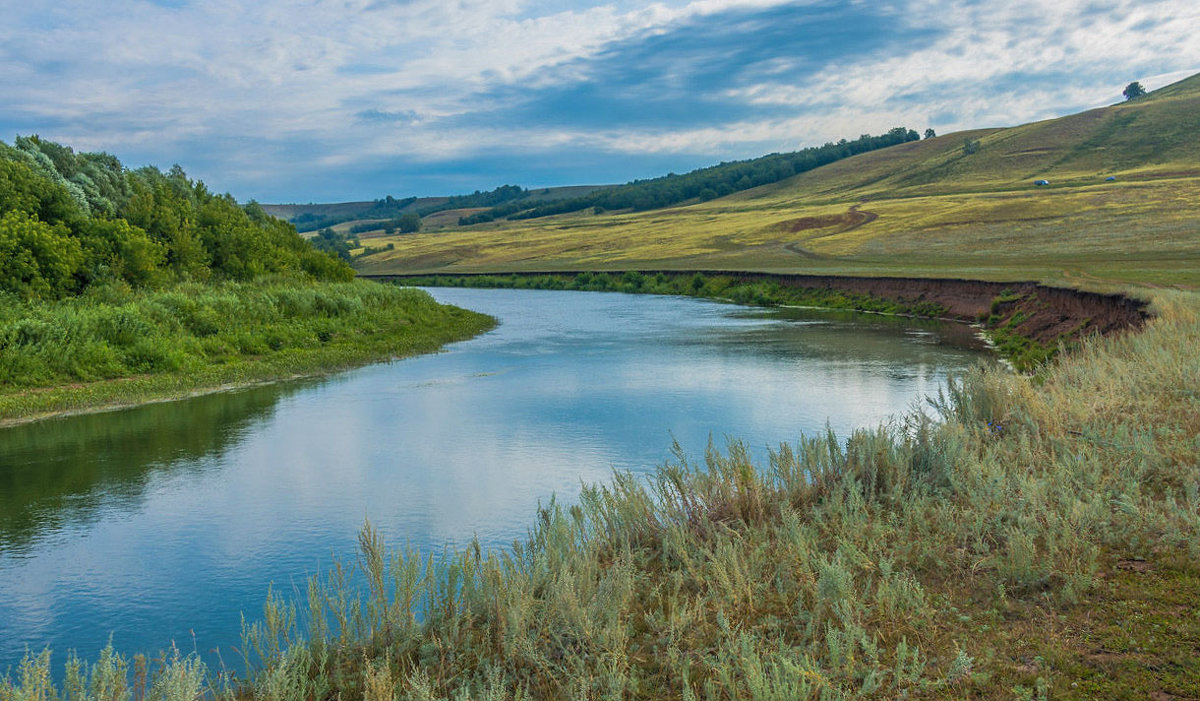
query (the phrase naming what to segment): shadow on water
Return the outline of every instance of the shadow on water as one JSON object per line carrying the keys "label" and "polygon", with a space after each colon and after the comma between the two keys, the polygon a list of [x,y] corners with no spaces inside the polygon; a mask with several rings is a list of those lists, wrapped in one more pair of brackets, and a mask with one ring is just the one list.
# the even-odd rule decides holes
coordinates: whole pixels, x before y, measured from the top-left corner
{"label": "shadow on water", "polygon": [[146,486],[157,473],[204,469],[216,463],[202,458],[223,454],[271,416],[280,400],[315,385],[319,380],[283,383],[199,397],[184,401],[157,403],[124,410],[47,420],[0,430],[0,555],[18,554],[29,549],[44,534],[88,524],[103,510],[139,508]]}

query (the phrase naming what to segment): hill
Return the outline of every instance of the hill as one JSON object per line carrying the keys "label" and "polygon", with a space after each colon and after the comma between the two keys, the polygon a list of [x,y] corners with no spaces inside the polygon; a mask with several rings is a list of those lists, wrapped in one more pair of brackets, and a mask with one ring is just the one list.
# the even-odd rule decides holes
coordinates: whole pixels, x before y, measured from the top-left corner
{"label": "hill", "polygon": [[360,258],[357,268],[363,273],[442,273],[552,270],[696,269],[882,276],[963,277],[996,280],[1030,279],[1107,290],[1130,282],[1200,286],[1200,140],[1200,74],[1129,102],[1011,128],[964,131],[860,154],[778,182],[706,202],[642,212],[578,212],[533,220],[495,222],[419,235],[373,240],[395,248]]}
{"label": "hill", "polygon": [[[417,213],[424,217],[464,209],[473,209],[476,213],[502,202],[518,199],[532,206],[585,196],[609,186],[570,186],[529,190],[517,186],[505,185],[488,192],[477,192],[467,195],[436,197],[412,197],[397,199],[391,196],[371,201],[316,204],[265,204],[260,207],[269,214],[294,224],[300,232],[309,232],[331,227],[340,233],[345,233],[353,226],[364,223],[382,222],[406,213]],[[457,223],[458,216],[449,219],[443,216],[437,219]]]}

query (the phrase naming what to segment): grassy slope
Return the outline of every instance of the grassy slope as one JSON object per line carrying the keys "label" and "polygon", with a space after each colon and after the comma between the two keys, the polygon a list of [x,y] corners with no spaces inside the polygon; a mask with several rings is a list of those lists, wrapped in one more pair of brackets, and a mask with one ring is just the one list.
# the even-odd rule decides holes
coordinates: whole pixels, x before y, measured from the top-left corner
{"label": "grassy slope", "polygon": [[[269,204],[261,205],[268,214],[287,220],[302,214],[312,214],[323,217],[356,216],[374,206],[373,201],[319,204]],[[549,202],[583,196],[607,186],[581,185],[538,189],[531,190],[527,200],[531,202]],[[425,219],[425,228],[436,228],[456,224],[459,218],[488,208],[449,211],[452,213],[438,212]],[[429,207],[444,206],[448,197],[424,197],[405,207],[403,211],[418,211]],[[351,219],[330,228],[343,234],[357,224],[387,221],[383,219]]]}
{"label": "grassy slope", "polygon": [[427,294],[364,281],[345,283],[314,283],[291,278],[248,283],[194,284],[141,292],[109,290],[56,302],[9,303],[0,310],[0,425],[66,412],[87,411],[174,398],[230,386],[326,373],[370,362],[431,351],[488,329],[495,321],[487,316],[436,303]]}
{"label": "grassy slope", "polygon": [[[396,248],[359,261],[359,271],[370,273],[435,272],[487,272],[558,269],[732,269],[872,275],[949,276],[1000,280],[1027,279],[1107,290],[1132,282],[1200,287],[1200,139],[1200,75],[1131,102],[1013,128],[963,132],[865,154],[778,183],[706,203],[641,213],[575,214],[522,222],[504,222],[372,241],[373,247],[392,242]],[[962,147],[965,139],[979,140],[979,152],[965,156]],[[1034,178],[1051,179],[1051,187],[1033,187]]]}

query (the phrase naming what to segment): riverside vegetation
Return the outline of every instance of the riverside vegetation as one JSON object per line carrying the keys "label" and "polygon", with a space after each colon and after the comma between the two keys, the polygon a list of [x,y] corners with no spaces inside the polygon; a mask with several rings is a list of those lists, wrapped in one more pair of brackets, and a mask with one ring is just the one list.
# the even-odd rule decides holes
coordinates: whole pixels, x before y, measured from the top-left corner
{"label": "riverside vegetation", "polygon": [[165,398],[230,385],[327,371],[393,356],[428,351],[487,329],[494,322],[482,315],[437,305],[426,295],[356,280],[349,265],[314,248],[289,225],[266,215],[254,202],[242,207],[228,195],[215,195],[176,167],[166,174],[151,167],[130,171],[108,154],[82,153],[36,137],[24,137],[11,146],[0,143],[0,423],[49,414]]}
{"label": "riverside vegetation", "polygon": [[[398,281],[406,285],[486,288],[612,291],[633,294],[654,294],[694,296],[757,306],[801,306],[936,319],[949,316],[948,310],[937,302],[922,300],[896,300],[840,289],[786,286],[772,280],[746,280],[735,274],[625,271],[620,273],[586,271],[574,274],[447,275],[405,276]],[[979,320],[988,330],[997,353],[1020,372],[1037,372],[1058,353],[1059,346],[1045,344],[1021,335],[1007,320],[1002,324],[992,315]]]}
{"label": "riverside vegetation", "polygon": [[552,501],[539,511],[527,538],[498,553],[471,547],[439,557],[388,547],[368,524],[361,533],[359,561],[314,576],[297,601],[270,593],[261,620],[246,624],[242,649],[248,671],[237,679],[172,650],[155,661],[105,651],[90,665],[69,654],[61,689],[55,685],[50,651],[31,654],[0,687],[0,699],[243,699],[857,698],[1185,698],[1200,695],[1200,617],[1194,607],[1200,587],[1200,358],[1187,350],[1200,341],[1200,300],[1190,293],[1159,291],[1153,319],[1141,333],[1093,339],[1057,362],[1039,386],[1022,376],[980,368],[957,380],[933,404],[936,418],[917,411],[887,426],[858,430],[848,437],[818,435],[780,446],[766,465],[753,465],[740,443],[711,449],[700,464],[681,456],[648,481],[617,473],[610,484],[587,486],[574,507]]}

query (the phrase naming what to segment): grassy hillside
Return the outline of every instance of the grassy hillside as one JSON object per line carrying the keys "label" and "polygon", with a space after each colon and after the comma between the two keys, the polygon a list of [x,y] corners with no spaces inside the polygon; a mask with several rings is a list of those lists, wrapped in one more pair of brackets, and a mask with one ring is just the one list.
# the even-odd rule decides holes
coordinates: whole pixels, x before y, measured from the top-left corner
{"label": "grassy hillside", "polygon": [[[430,224],[437,226],[456,223],[466,207],[472,213],[488,209],[472,203],[473,195],[450,197],[430,197],[318,204],[266,204],[261,206],[268,214],[295,224],[304,233],[327,227],[344,234],[356,224],[384,221],[399,214],[411,212],[434,218]],[[532,206],[586,195],[608,186],[584,185],[529,190],[521,199]],[[489,193],[476,193],[476,196],[485,196]]]}
{"label": "grassy hillside", "polygon": [[[1012,128],[960,132],[859,155],[777,183],[708,202],[647,212],[579,213],[534,220],[449,228],[421,235],[372,240],[372,247],[395,246],[359,260],[360,273],[490,272],[557,269],[723,269],[875,275],[951,276],[998,280],[1027,279],[1106,290],[1134,282],[1163,285],[1200,286],[1200,139],[1200,75],[1129,102]],[[1034,187],[1033,179],[1049,179],[1048,187]]]}

